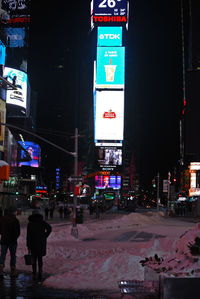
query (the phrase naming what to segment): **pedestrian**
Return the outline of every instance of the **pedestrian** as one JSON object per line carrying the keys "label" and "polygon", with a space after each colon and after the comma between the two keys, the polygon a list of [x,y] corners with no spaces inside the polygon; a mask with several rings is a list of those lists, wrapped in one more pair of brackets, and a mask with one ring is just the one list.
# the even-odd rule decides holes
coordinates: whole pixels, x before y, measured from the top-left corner
{"label": "pedestrian", "polygon": [[19,221],[16,217],[17,213],[17,208],[13,206],[7,209],[7,214],[1,217],[0,222],[1,245],[0,266],[0,274],[2,277],[3,273],[3,269],[5,265],[5,264],[6,255],[9,248],[10,254],[10,267],[11,271],[10,273],[11,277],[15,277],[16,275],[16,256],[17,244],[17,240],[20,235],[20,225]]}
{"label": "pedestrian", "polygon": [[63,218],[63,213],[64,211],[63,206],[60,206],[59,208],[59,212],[60,218]]}
{"label": "pedestrian", "polygon": [[37,268],[37,263],[38,265],[38,279],[41,280],[42,278],[42,272],[43,262],[42,258],[46,255],[46,245],[47,239],[50,234],[52,229],[50,225],[46,222],[43,220],[43,216],[36,210],[31,213],[33,214],[28,217],[27,236],[27,244],[28,250],[31,254],[33,258],[32,270],[33,280],[37,279],[36,278]]}
{"label": "pedestrian", "polygon": [[99,203],[97,202],[95,207],[96,217],[98,220],[100,217],[100,212]]}
{"label": "pedestrian", "polygon": [[54,206],[51,206],[50,209],[50,218],[53,219],[54,210]]}
{"label": "pedestrian", "polygon": [[49,207],[47,205],[45,208],[45,220],[49,219],[48,218],[49,212]]}
{"label": "pedestrian", "polygon": [[91,202],[90,201],[89,208],[89,214],[92,215],[93,213],[93,206]]}
{"label": "pedestrian", "polygon": [[67,218],[70,214],[70,212],[66,204],[64,207],[64,218]]}

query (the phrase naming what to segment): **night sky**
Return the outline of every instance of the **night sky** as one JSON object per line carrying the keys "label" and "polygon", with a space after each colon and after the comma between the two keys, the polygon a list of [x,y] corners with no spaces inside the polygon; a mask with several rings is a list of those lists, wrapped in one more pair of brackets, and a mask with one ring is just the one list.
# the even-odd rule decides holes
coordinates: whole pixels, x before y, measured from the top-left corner
{"label": "night sky", "polygon": [[[165,2],[156,0],[149,1],[143,0],[130,0],[130,14],[129,31],[125,33],[126,59],[125,127],[125,137],[135,154],[136,169],[140,176],[142,183],[148,185],[159,170],[163,179],[167,177],[167,172],[177,165],[179,157],[179,120],[182,98],[182,70],[180,12],[180,1],[169,0]],[[81,133],[86,136],[92,127],[93,107],[92,87],[93,83],[93,61],[95,57],[96,44],[95,33],[90,31],[90,0],[85,1],[60,1],[56,2],[42,1],[38,6],[36,1],[32,1],[32,11],[30,37],[29,75],[31,86],[38,94],[38,112],[37,123],[38,133],[69,150],[73,150],[73,140],[69,137],[74,134],[74,129],[77,125]],[[66,165],[66,171],[70,173],[70,165],[72,158],[47,146],[43,150],[44,156],[43,165],[48,167],[49,173],[53,173],[55,167]],[[83,151],[81,155],[87,155],[84,151],[89,140],[83,137],[80,142]]]}

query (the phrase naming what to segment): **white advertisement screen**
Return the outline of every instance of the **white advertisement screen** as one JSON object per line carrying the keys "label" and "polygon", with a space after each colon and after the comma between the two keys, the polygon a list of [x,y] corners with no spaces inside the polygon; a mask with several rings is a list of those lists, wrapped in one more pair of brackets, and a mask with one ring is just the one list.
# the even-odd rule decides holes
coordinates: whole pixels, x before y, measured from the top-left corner
{"label": "white advertisement screen", "polygon": [[13,83],[13,80],[15,80],[15,85],[17,88],[17,90],[7,90],[6,103],[15,105],[20,106],[26,109],[27,99],[27,74],[22,71],[7,67],[5,67],[4,72],[4,77],[11,83]]}
{"label": "white advertisement screen", "polygon": [[96,91],[96,98],[95,121],[95,140],[123,140],[124,122],[124,91]]}
{"label": "white advertisement screen", "polygon": [[118,166],[122,165],[122,148],[112,147],[100,147],[96,150],[98,150],[97,155],[98,153],[98,163],[103,166],[108,165],[114,166]]}

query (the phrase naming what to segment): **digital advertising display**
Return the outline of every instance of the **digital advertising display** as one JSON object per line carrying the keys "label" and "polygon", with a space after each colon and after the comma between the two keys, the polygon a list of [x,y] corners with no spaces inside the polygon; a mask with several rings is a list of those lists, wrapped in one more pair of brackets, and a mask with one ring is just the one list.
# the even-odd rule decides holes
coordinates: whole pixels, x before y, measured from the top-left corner
{"label": "digital advertising display", "polygon": [[[11,18],[11,19],[16,17],[20,17],[30,16],[30,10],[31,0],[2,0],[2,9],[8,12]],[[19,20],[18,20],[19,22],[21,21]]]}
{"label": "digital advertising display", "polygon": [[17,88],[17,90],[7,90],[6,101],[6,103],[15,105],[20,106],[26,109],[27,101],[27,75],[25,72],[11,68],[7,67],[5,67],[4,72],[4,76],[10,83],[14,83],[12,82],[15,81],[15,84],[14,84]]}
{"label": "digital advertising display", "polygon": [[[21,149],[20,161],[19,162],[19,167],[23,166],[38,167],[40,166],[40,162],[41,152],[40,147],[39,145],[32,142],[24,141],[18,141],[21,146],[24,149]],[[31,158],[31,160],[29,161],[27,161],[27,155],[26,150]]]}
{"label": "digital advertising display", "polygon": [[128,21],[127,10],[127,0],[92,0],[91,5],[91,13],[93,21],[93,23],[125,23],[125,25]]}
{"label": "digital advertising display", "polygon": [[6,48],[2,42],[1,41],[0,39],[0,65],[5,65],[6,50]]}
{"label": "digital advertising display", "polygon": [[95,176],[95,188],[98,189],[104,189],[108,188],[119,189],[121,188],[121,176],[103,176],[99,175],[101,176]]}
{"label": "digital advertising display", "polygon": [[[6,104],[1,98],[0,101],[0,119],[1,123],[5,123],[6,121]],[[5,127],[4,125],[0,125],[0,151],[4,151],[4,141],[5,131]]]}
{"label": "digital advertising display", "polygon": [[122,164],[122,148],[110,147],[98,147],[97,150],[97,156],[98,154],[97,160],[99,165],[106,166],[106,165],[111,166],[121,166]]}
{"label": "digital advertising display", "polygon": [[5,27],[7,28],[3,28],[3,32],[4,31],[7,38],[8,47],[13,48],[20,48],[25,46],[25,39],[26,33],[25,28],[19,28]]}
{"label": "digital advertising display", "polygon": [[125,48],[123,47],[97,47],[97,61],[96,88],[124,88],[125,76]]}
{"label": "digital advertising display", "polygon": [[118,46],[122,46],[122,27],[98,27],[97,34],[97,46]]}
{"label": "digital advertising display", "polygon": [[124,91],[97,91],[96,94],[95,118],[95,143],[101,140],[123,140],[124,122]]}

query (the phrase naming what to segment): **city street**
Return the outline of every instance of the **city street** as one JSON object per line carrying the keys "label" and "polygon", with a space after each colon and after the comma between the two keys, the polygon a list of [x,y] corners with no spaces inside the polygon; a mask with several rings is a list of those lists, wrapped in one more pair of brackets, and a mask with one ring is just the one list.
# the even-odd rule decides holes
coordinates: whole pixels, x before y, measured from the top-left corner
{"label": "city street", "polygon": [[150,211],[143,213],[127,213],[115,211],[101,215],[101,219],[96,219],[96,215],[89,215],[89,211],[84,211],[84,223],[77,226],[79,234],[78,240],[71,236],[71,220],[61,219],[57,217],[53,220],[48,221],[52,226],[52,232],[48,240],[47,251],[47,255],[44,259],[44,281],[42,285],[32,281],[31,272],[31,266],[25,266],[23,257],[26,252],[25,240],[27,215],[19,215],[18,218],[20,220],[22,229],[19,241],[17,255],[17,262],[18,276],[16,280],[11,280],[8,274],[9,268],[9,263],[8,256],[5,270],[6,274],[4,279],[0,282],[1,290],[1,298],[12,298],[5,296],[11,296],[13,298],[111,298],[120,298],[120,290],[118,286],[118,281],[123,280],[144,280],[144,268],[141,267],[139,261],[145,257],[157,254],[160,256],[172,253],[168,245],[173,243],[186,231],[195,227],[196,219],[172,218],[168,218],[164,217],[162,212],[158,213]]}

